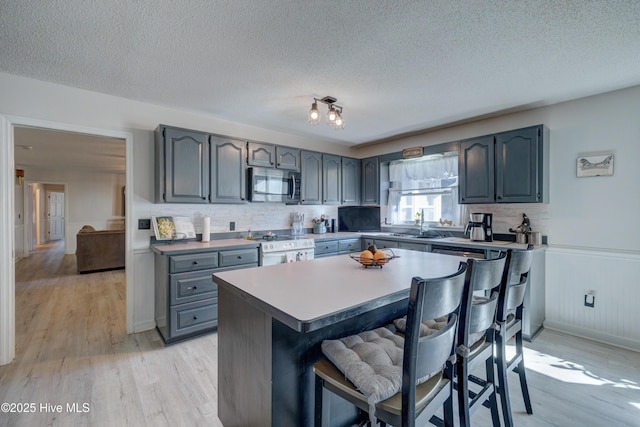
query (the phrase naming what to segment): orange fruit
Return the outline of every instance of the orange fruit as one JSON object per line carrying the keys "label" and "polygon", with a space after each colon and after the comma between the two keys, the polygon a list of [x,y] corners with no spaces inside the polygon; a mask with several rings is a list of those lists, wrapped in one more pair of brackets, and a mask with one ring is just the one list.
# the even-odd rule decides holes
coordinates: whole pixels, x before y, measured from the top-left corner
{"label": "orange fruit", "polygon": [[374,262],[374,254],[368,250],[365,250],[361,252],[360,257],[360,263],[364,265],[372,265]]}
{"label": "orange fruit", "polygon": [[374,261],[376,265],[382,265],[386,263],[387,261],[387,255],[381,250],[377,250],[373,255]]}

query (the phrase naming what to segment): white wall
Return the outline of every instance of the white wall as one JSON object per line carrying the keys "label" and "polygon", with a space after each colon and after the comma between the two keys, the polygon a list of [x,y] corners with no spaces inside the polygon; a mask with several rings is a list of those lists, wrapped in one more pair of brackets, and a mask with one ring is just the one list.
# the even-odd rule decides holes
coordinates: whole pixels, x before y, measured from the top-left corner
{"label": "white wall", "polygon": [[[508,217],[516,215],[519,209],[535,212],[534,229],[538,222],[542,231],[549,236],[549,248],[546,254],[546,326],[640,350],[640,311],[635,306],[640,288],[634,273],[640,266],[640,232],[635,229],[637,214],[640,210],[640,166],[640,85],[632,88],[453,127],[388,143],[361,147],[356,154],[361,157],[391,152],[418,145],[431,145],[543,123],[550,129],[550,199],[548,205],[513,205],[501,206],[481,205],[477,207]],[[576,164],[578,155],[586,152],[611,150],[615,153],[613,177],[576,178]],[[589,290],[596,290],[596,304],[594,308],[584,308],[584,293]],[[496,221],[503,230],[508,222],[498,217]]]}
{"label": "white wall", "polygon": [[[30,181],[36,182],[65,183],[65,253],[70,254],[76,253],[76,233],[85,225],[92,225],[96,230],[107,229],[122,229],[124,225],[124,219],[122,213],[122,188],[125,184],[125,173],[95,173],[87,171],[70,171],[66,170],[23,167]],[[46,224],[42,223],[43,228],[46,228]]]}

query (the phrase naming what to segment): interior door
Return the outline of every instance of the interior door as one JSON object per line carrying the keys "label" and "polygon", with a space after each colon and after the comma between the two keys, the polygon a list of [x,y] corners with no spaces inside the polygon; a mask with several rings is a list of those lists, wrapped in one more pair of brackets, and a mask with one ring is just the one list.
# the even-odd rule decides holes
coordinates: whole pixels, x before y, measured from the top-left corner
{"label": "interior door", "polygon": [[64,193],[60,192],[49,192],[48,199],[48,218],[49,240],[60,240],[64,238]]}

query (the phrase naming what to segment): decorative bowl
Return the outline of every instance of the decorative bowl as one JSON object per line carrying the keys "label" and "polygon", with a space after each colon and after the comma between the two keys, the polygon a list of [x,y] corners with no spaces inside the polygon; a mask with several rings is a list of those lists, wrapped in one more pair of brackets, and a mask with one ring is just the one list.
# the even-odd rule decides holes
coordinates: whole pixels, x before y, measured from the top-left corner
{"label": "decorative bowl", "polygon": [[399,257],[390,249],[383,249],[379,251],[384,253],[384,257],[375,258],[369,259],[362,259],[361,255],[363,251],[359,252],[355,252],[349,253],[349,257],[351,258],[366,268],[371,267],[382,267],[391,260]]}

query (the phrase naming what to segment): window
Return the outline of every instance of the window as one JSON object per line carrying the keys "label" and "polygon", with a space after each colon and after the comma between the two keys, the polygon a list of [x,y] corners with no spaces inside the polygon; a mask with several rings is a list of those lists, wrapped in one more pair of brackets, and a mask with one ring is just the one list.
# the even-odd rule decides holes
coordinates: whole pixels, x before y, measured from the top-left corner
{"label": "window", "polygon": [[420,223],[433,224],[437,223],[441,220],[453,221],[456,225],[460,225],[460,207],[457,202],[458,197],[457,154],[455,152],[422,157],[418,159],[394,161],[390,163],[389,215],[393,224],[403,225]]}

